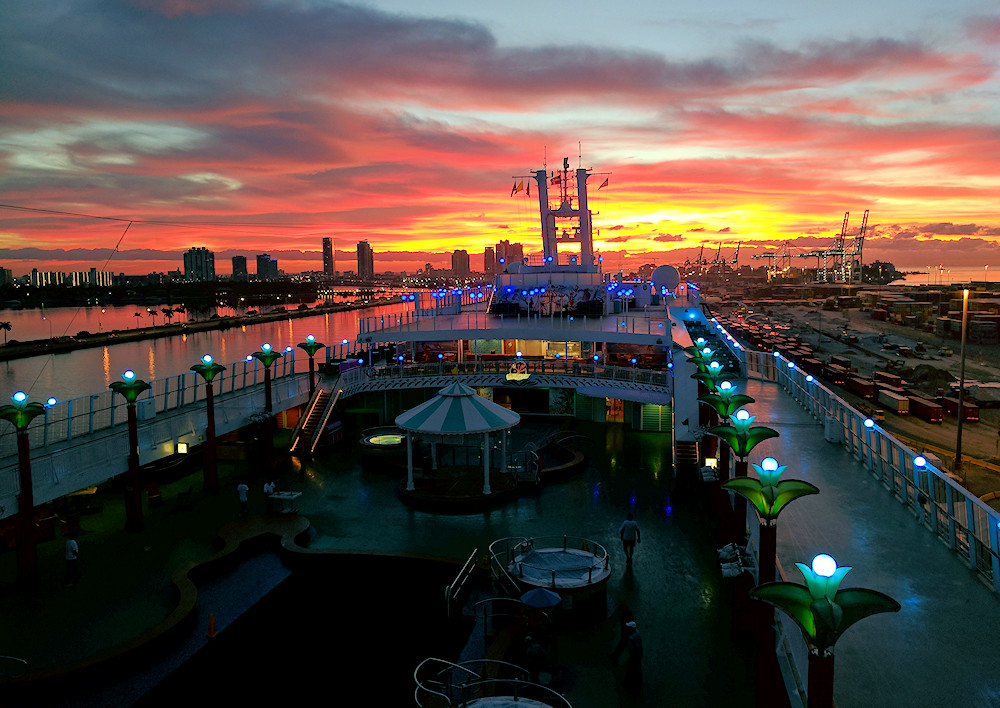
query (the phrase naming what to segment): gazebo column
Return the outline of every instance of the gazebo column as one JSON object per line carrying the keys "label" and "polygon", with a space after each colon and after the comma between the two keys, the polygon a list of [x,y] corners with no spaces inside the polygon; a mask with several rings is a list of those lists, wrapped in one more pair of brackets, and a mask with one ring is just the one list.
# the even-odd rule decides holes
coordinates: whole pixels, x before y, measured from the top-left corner
{"label": "gazebo column", "polygon": [[509,435],[509,431],[505,430],[501,432],[501,474],[507,474],[508,470],[507,446],[507,442]]}
{"label": "gazebo column", "polygon": [[433,441],[431,443],[431,460],[432,470],[438,470],[437,455],[437,443]]}
{"label": "gazebo column", "polygon": [[484,483],[483,494],[488,496],[491,492],[489,479],[490,473],[490,436],[488,431],[484,435],[484,452],[483,456],[484,462]]}
{"label": "gazebo column", "polygon": [[412,435],[408,433],[406,437],[407,443],[407,468],[408,472],[407,477],[407,491],[412,491],[415,489],[413,471],[413,458]]}

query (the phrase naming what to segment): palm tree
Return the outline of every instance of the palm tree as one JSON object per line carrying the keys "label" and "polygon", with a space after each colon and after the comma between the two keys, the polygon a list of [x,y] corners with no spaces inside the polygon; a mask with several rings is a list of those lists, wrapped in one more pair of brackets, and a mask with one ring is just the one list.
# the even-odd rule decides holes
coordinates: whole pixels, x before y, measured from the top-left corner
{"label": "palm tree", "polygon": [[[141,318],[141,313],[137,312],[132,315],[136,318]],[[140,325],[141,327],[141,322],[137,321],[137,329]]]}
{"label": "palm tree", "polygon": [[167,307],[169,308],[161,308],[161,312],[170,323],[174,314],[174,309]]}
{"label": "palm tree", "polygon": [[147,314],[151,317],[153,322],[153,326],[155,327],[155,318],[156,314],[155,310],[148,308],[147,309]]}
{"label": "palm tree", "polygon": [[7,332],[12,331],[12,325],[10,321],[4,321],[0,323],[0,330],[3,330],[4,334],[4,344],[7,345]]}

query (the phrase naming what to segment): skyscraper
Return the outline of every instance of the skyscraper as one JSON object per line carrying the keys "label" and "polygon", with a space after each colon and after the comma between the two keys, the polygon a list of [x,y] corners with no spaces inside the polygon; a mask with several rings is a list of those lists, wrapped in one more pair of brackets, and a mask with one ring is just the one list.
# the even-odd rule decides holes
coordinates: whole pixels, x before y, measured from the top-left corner
{"label": "skyscraper", "polygon": [[211,251],[204,247],[196,247],[190,249],[184,253],[184,276],[186,281],[210,281],[215,280],[214,252]]}
{"label": "skyscraper", "polygon": [[456,277],[465,277],[470,274],[469,255],[466,250],[455,250],[452,255],[452,275]]}
{"label": "skyscraper", "polygon": [[357,266],[359,279],[364,280],[372,280],[374,275],[373,252],[367,241],[362,241],[357,244]]}
{"label": "skyscraper", "polygon": [[494,247],[486,247],[484,251],[484,273],[487,278],[493,278],[496,274],[496,257]]}
{"label": "skyscraper", "polygon": [[256,258],[257,264],[257,280],[271,280],[277,277],[278,264],[277,260],[272,260],[269,254],[258,254]]}
{"label": "skyscraper", "polygon": [[247,260],[245,256],[232,256],[232,276],[233,280],[245,281],[248,279]]}
{"label": "skyscraper", "polygon": [[322,239],[323,249],[323,272],[326,277],[331,278],[335,275],[335,270],[334,249],[333,242],[331,237],[325,237]]}

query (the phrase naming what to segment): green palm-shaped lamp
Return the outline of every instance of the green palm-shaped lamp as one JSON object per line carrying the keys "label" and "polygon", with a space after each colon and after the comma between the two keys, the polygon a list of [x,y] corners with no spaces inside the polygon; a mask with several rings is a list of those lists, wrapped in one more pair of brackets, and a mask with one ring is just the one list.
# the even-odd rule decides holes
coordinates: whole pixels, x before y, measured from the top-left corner
{"label": "green palm-shaped lamp", "polygon": [[760,465],[754,464],[753,467],[760,478],[739,477],[723,483],[723,488],[733,491],[748,500],[756,508],[760,523],[759,564],[758,583],[770,582],[775,578],[776,522],[781,511],[792,501],[806,495],[817,494],[820,490],[811,483],[799,480],[781,480],[780,476],[788,467],[779,465],[774,458],[769,457],[764,459]]}
{"label": "green palm-shaped lamp", "polygon": [[811,568],[802,563],[796,563],[805,580],[806,586],[785,582],[766,583],[750,591],[751,597],[773,605],[784,611],[798,624],[809,647],[808,696],[808,708],[830,708],[833,704],[833,691],[834,645],[843,633],[856,622],[874,614],[899,611],[901,607],[897,601],[878,591],[862,588],[840,589],[840,584],[852,567],[838,567],[835,560],[826,553],[815,556]]}
{"label": "green palm-shaped lamp", "polygon": [[297,347],[303,350],[307,353],[309,361],[310,398],[315,390],[315,373],[314,357],[317,351],[323,348],[325,345],[317,341],[314,335],[309,334],[304,342],[297,344]]}
{"label": "green palm-shaped lamp", "polygon": [[7,420],[15,427],[17,444],[19,477],[18,510],[15,523],[18,581],[27,587],[35,587],[38,582],[37,541],[34,522],[33,481],[31,473],[28,427],[32,420],[45,412],[45,407],[40,403],[27,401],[28,395],[21,390],[12,395],[12,403],[0,406],[0,418]]}

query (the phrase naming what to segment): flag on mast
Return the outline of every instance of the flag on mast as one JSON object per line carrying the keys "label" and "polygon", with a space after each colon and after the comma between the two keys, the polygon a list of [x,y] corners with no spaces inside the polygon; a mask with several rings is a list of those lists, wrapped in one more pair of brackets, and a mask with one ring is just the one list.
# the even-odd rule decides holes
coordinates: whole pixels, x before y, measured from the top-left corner
{"label": "flag on mast", "polygon": [[515,183],[513,187],[511,192],[511,196],[520,191],[524,189],[524,184],[523,180],[519,183]]}
{"label": "flag on mast", "polygon": [[599,190],[609,185],[609,178],[606,178],[603,182],[598,188],[598,190]]}

